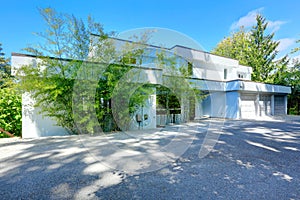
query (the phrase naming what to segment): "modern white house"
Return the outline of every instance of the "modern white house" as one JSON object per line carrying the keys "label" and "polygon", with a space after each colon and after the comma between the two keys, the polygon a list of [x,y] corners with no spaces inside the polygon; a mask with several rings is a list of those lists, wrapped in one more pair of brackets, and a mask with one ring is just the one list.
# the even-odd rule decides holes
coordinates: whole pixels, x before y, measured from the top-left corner
{"label": "modern white house", "polygon": [[[193,105],[185,105],[184,101],[181,101],[181,113],[173,116],[171,122],[179,122],[182,118],[184,107],[188,106],[189,110],[193,110],[192,120],[202,119],[205,116],[217,118],[242,119],[251,119],[268,116],[287,115],[287,95],[291,93],[291,88],[285,86],[259,83],[251,81],[252,68],[240,65],[237,60],[222,57],[199,50],[177,45],[171,48],[166,49],[169,53],[178,56],[183,64],[185,61],[191,73],[188,79],[192,88],[199,90],[207,94],[205,98],[200,101],[195,101]],[[22,123],[23,137],[26,138],[57,135],[64,135],[68,132],[61,127],[55,126],[54,120],[41,116],[38,112],[38,108],[34,108],[32,104],[34,100],[27,94],[23,94],[22,105]],[[140,108],[132,118],[131,129],[148,129],[155,128],[160,125],[164,125],[170,122],[169,117],[159,113],[155,93],[148,98],[146,105]],[[155,65],[155,53],[150,56],[145,56],[139,64],[134,64],[142,71],[143,81],[153,84],[163,84],[165,78],[169,73]],[[16,70],[22,66],[36,63],[40,61],[36,56],[14,53],[12,53],[11,61],[12,67],[12,73],[16,73]],[[119,39],[113,39],[117,47],[124,45],[127,41]],[[148,45],[147,49],[151,50],[160,51],[162,47]],[[140,116],[138,120],[136,116]]]}

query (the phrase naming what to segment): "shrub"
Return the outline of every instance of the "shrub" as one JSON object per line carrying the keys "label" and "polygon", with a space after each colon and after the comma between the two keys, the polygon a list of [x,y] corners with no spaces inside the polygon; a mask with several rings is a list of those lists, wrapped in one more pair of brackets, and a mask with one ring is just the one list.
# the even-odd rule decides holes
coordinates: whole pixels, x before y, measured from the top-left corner
{"label": "shrub", "polygon": [[[9,87],[3,87],[5,88],[0,88],[0,127],[16,136],[21,136],[22,126],[22,110],[21,95],[17,92],[15,88]],[[0,138],[4,137],[8,137],[5,133],[1,132],[0,133]]]}

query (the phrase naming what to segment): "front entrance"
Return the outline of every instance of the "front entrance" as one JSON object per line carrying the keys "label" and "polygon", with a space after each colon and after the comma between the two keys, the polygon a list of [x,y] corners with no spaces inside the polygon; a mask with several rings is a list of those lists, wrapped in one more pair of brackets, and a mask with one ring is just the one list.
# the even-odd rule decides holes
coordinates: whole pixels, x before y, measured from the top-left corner
{"label": "front entrance", "polygon": [[156,114],[157,126],[163,126],[169,124],[179,124],[181,121],[181,109],[180,102],[177,96],[173,93],[167,88],[162,86],[161,86],[156,89],[156,95],[157,93],[156,100]]}

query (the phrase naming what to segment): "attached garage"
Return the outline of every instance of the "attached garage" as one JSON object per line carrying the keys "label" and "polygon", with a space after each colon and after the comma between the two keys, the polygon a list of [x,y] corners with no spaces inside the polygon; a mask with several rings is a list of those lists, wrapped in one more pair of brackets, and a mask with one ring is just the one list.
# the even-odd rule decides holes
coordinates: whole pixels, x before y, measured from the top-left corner
{"label": "attached garage", "polygon": [[[258,98],[257,100],[258,94],[244,93],[240,93],[240,118],[245,119],[253,119],[257,117],[270,116],[275,115],[284,115],[285,113],[285,99],[283,95],[274,95],[274,105],[272,102],[272,95],[270,94],[259,94],[259,100]],[[274,106],[274,114],[272,114],[272,106]]]}
{"label": "attached garage", "polygon": [[240,118],[247,119],[252,119],[256,117],[256,94],[245,94],[241,93],[240,96],[240,101],[241,99],[240,106]]}
{"label": "attached garage", "polygon": [[267,94],[265,95],[260,95],[259,100],[259,116],[271,116],[271,95],[267,95]]}
{"label": "attached garage", "polygon": [[285,112],[285,108],[286,108],[284,96],[279,95],[275,95],[274,98],[274,115],[283,115],[287,114]]}

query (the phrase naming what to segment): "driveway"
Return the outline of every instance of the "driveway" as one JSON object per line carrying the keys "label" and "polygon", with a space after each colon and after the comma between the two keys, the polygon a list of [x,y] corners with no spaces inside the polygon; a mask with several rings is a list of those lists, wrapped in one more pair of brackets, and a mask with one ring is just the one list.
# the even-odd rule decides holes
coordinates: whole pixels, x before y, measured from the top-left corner
{"label": "driveway", "polygon": [[[81,136],[52,137],[37,139],[0,139],[0,199],[256,199],[300,199],[300,118],[290,118],[286,120],[255,121],[219,120],[205,120],[180,126],[172,126],[152,131],[139,131],[127,133],[119,133],[89,137]],[[198,157],[205,144],[213,147],[205,157]]]}

